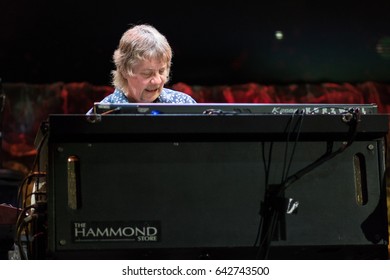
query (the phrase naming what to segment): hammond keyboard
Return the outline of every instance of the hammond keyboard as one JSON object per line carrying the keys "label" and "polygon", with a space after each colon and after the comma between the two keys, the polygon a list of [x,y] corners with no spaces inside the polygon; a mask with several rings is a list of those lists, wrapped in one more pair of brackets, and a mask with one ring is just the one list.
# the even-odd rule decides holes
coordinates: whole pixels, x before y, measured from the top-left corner
{"label": "hammond keyboard", "polygon": [[326,115],[330,114],[334,115],[347,113],[351,111],[359,110],[361,114],[376,114],[378,110],[377,104],[317,104],[271,103],[206,103],[186,104],[164,103],[107,103],[95,102],[93,110],[95,114],[145,114],[149,115],[168,114],[272,114],[276,115],[285,114],[305,114]]}

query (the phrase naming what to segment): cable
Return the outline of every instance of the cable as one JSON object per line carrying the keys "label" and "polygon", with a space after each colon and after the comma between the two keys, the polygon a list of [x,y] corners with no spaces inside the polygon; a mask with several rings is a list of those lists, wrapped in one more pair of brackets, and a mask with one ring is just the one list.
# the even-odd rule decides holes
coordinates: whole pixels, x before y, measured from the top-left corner
{"label": "cable", "polygon": [[[326,153],[315,161],[304,168],[303,168],[291,176],[287,177],[289,167],[287,169],[286,173],[283,173],[281,185],[275,185],[273,190],[267,183],[266,188],[264,202],[262,211],[263,217],[259,248],[257,258],[267,259],[269,254],[270,244],[274,235],[277,223],[280,219],[280,215],[285,209],[283,198],[283,194],[288,187],[303,176],[322,164],[326,162],[342,152],[353,143],[358,131],[358,126],[361,121],[361,113],[359,109],[352,109],[347,113],[347,117],[343,115],[343,121],[349,124],[348,138],[347,139],[340,148],[333,152],[329,144]],[[299,133],[302,122],[302,119],[299,123],[299,128],[297,134],[296,142],[298,141]],[[289,166],[290,166],[292,161],[292,157],[291,155]],[[287,154],[285,151],[285,158]],[[291,121],[288,126],[291,124]]]}
{"label": "cable", "polygon": [[361,121],[361,115],[359,110],[355,109],[352,113],[352,119],[348,120],[349,126],[349,130],[348,132],[349,136],[347,140],[340,148],[333,152],[327,152],[311,164],[300,170],[286,179],[281,183],[282,187],[280,191],[283,191],[289,187],[293,183],[299,179],[303,176],[322,164],[331,159],[337,155],[341,153],[348,147],[352,144],[357,135],[358,127]]}
{"label": "cable", "polygon": [[21,258],[25,260],[29,258],[23,249],[22,238],[23,229],[25,234],[27,245],[29,241],[28,235],[29,236],[28,228],[28,224],[32,221],[32,219],[37,217],[37,215],[27,215],[27,212],[31,209],[35,207],[36,209],[37,205],[30,205],[24,208],[23,208],[18,217],[16,224],[16,232],[15,243],[17,244]]}
{"label": "cable", "polygon": [[[270,185],[268,180],[270,168],[271,156],[268,160],[269,164],[267,168],[264,157],[263,159],[266,171],[265,194],[261,210],[261,216],[262,216],[260,229],[256,238],[256,243],[258,242],[260,234],[260,242],[257,254],[257,258],[267,259],[268,255],[269,249],[279,218],[279,212],[274,209],[280,207],[280,200],[278,196],[274,196],[277,192],[276,185]],[[288,121],[286,128],[284,132],[287,134],[285,150],[284,151],[284,157],[282,173],[282,182],[288,174],[295,152],[303,120],[304,112],[303,110],[297,110],[291,117]],[[291,136],[295,134],[294,145],[289,159],[288,161],[289,149],[289,144],[291,141]],[[299,114],[299,119],[294,123],[295,114]],[[263,158],[265,153],[263,148]]]}
{"label": "cable", "polygon": [[[273,142],[270,143],[269,154],[268,153],[268,158],[267,160],[265,155],[266,153],[265,144],[266,143],[262,142],[262,158],[264,166],[265,172],[265,186],[268,186],[269,178],[269,173],[271,165],[272,154],[273,146]],[[260,237],[263,227],[263,221],[264,221],[262,217],[263,213],[262,214],[263,208],[261,204],[259,212],[260,216],[260,220],[255,241],[253,246],[256,247],[256,245],[259,241]],[[260,242],[260,247],[261,245],[261,240]]]}
{"label": "cable", "polygon": [[[32,199],[34,195],[46,195],[46,193],[40,192],[38,188],[35,192],[32,188],[30,193],[29,187],[35,178],[35,183],[39,188],[40,184],[39,180],[44,177],[46,177],[46,172],[41,172],[40,169],[40,161],[39,163],[42,147],[46,140],[48,135],[47,131],[43,131],[45,132],[37,147],[37,154],[32,165],[30,172],[23,179],[19,186],[17,196],[17,205],[18,205],[16,226],[15,239],[15,243],[18,247],[20,257],[23,259],[28,259],[28,255],[33,253],[32,250],[32,241],[36,238],[30,239],[30,230],[33,231],[30,224],[38,218],[42,209],[42,205],[47,202],[43,202],[33,203]],[[23,233],[26,239],[27,251],[26,253],[23,247],[22,238]],[[32,236],[40,236],[40,232],[33,232]]]}
{"label": "cable", "polygon": [[[298,141],[305,113],[305,111],[303,110],[297,110],[292,116],[289,123],[288,127],[290,127],[291,123],[293,123],[294,116],[295,116],[297,112],[299,114],[299,118],[294,127],[293,130],[288,131],[287,135],[285,153],[284,160],[284,164],[282,174],[282,182],[286,179],[290,169],[295,151]],[[287,166],[286,164],[288,152],[288,144],[291,140],[290,139],[292,133],[296,132],[296,136],[294,142],[293,149],[290,156],[290,161],[289,159]]]}

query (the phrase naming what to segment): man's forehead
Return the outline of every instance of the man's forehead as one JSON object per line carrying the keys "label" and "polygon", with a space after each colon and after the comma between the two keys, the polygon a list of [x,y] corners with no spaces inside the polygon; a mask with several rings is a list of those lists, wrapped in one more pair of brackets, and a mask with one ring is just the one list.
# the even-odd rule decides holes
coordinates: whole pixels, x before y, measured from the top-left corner
{"label": "man's forehead", "polygon": [[152,70],[150,71],[157,70],[168,67],[167,66],[167,63],[164,61],[159,60],[155,59],[145,59],[147,60],[142,60],[137,63],[134,67],[134,69],[139,71]]}

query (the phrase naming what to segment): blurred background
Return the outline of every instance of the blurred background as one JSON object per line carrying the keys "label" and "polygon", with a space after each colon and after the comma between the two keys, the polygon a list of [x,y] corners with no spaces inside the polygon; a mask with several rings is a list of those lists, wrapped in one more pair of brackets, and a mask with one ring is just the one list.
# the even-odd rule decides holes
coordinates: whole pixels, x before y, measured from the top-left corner
{"label": "blurred background", "polygon": [[255,4],[251,1],[225,1],[221,4],[210,1],[186,1],[179,4],[174,1],[133,1],[101,0],[94,3],[90,1],[34,1],[2,0],[0,4],[0,77],[7,83],[17,83],[88,82],[97,85],[110,85],[110,72],[113,67],[111,57],[123,32],[133,23],[150,23],[166,35],[174,51],[171,83],[183,82],[194,85],[238,84],[250,82],[281,84],[307,82],[348,82],[353,83],[369,81],[390,82],[390,1],[341,1],[312,1],[306,0],[284,1],[260,1]]}
{"label": "blurred background", "polygon": [[[1,179],[11,170],[26,175],[35,167],[37,157],[36,141],[42,133],[42,123],[51,114],[66,114],[85,113],[97,101],[112,92],[110,74],[113,69],[112,56],[122,34],[133,24],[150,23],[166,36],[174,51],[171,85],[175,89],[190,93],[198,102],[245,103],[282,103],[377,104],[380,113],[390,113],[390,0],[350,1],[317,0],[225,1],[181,1],[77,0],[0,0],[0,76],[7,99],[3,104],[0,116],[0,140],[1,148],[0,165],[6,170]],[[14,240],[13,230],[8,224],[0,233],[0,259],[6,258]],[[15,177],[5,183],[11,190],[0,194],[9,194],[16,198],[17,188],[22,177]],[[390,158],[386,157],[387,204],[390,205]],[[2,196],[0,202],[13,203],[8,197]],[[390,154],[390,146],[386,145],[386,155]],[[390,219],[390,206],[386,213]]]}

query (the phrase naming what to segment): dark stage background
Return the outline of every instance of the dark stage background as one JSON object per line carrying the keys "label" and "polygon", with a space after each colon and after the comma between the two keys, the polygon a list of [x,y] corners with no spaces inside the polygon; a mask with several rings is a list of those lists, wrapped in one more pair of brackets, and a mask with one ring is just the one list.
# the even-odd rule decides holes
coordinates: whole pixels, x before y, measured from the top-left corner
{"label": "dark stage background", "polygon": [[[262,1],[257,3],[241,1],[226,1],[217,4],[212,1],[185,1],[180,4],[166,1],[98,1],[91,3],[84,1],[32,1],[2,0],[0,4],[0,76],[4,82],[17,83],[87,82],[98,85],[110,84],[111,57],[122,33],[133,23],[151,23],[167,36],[174,50],[171,84],[179,82],[195,85],[238,84],[252,82],[262,83],[333,82],[349,82],[354,83],[367,81],[390,82],[390,1],[311,1],[307,0],[283,1]],[[276,31],[282,31],[283,38],[277,39]]]}
{"label": "dark stage background", "polygon": [[[380,113],[390,113],[390,1],[321,1],[305,0],[283,1],[228,1],[219,2],[207,1],[120,1],[114,0],[78,1],[0,0],[0,76],[7,99],[4,107],[1,133],[2,147],[1,166],[18,171],[26,175],[31,171],[37,155],[35,140],[42,122],[51,114],[84,114],[91,106],[113,90],[110,84],[110,73],[113,68],[111,57],[123,32],[133,23],[150,23],[157,27],[168,39],[172,46],[174,53],[171,84],[167,86],[188,93],[199,102],[241,103],[376,103]],[[386,161],[386,182],[390,180],[389,157]],[[390,205],[390,188],[386,187],[387,200]],[[3,246],[0,250],[5,252],[9,249]],[[390,218],[390,207],[387,212]]]}

